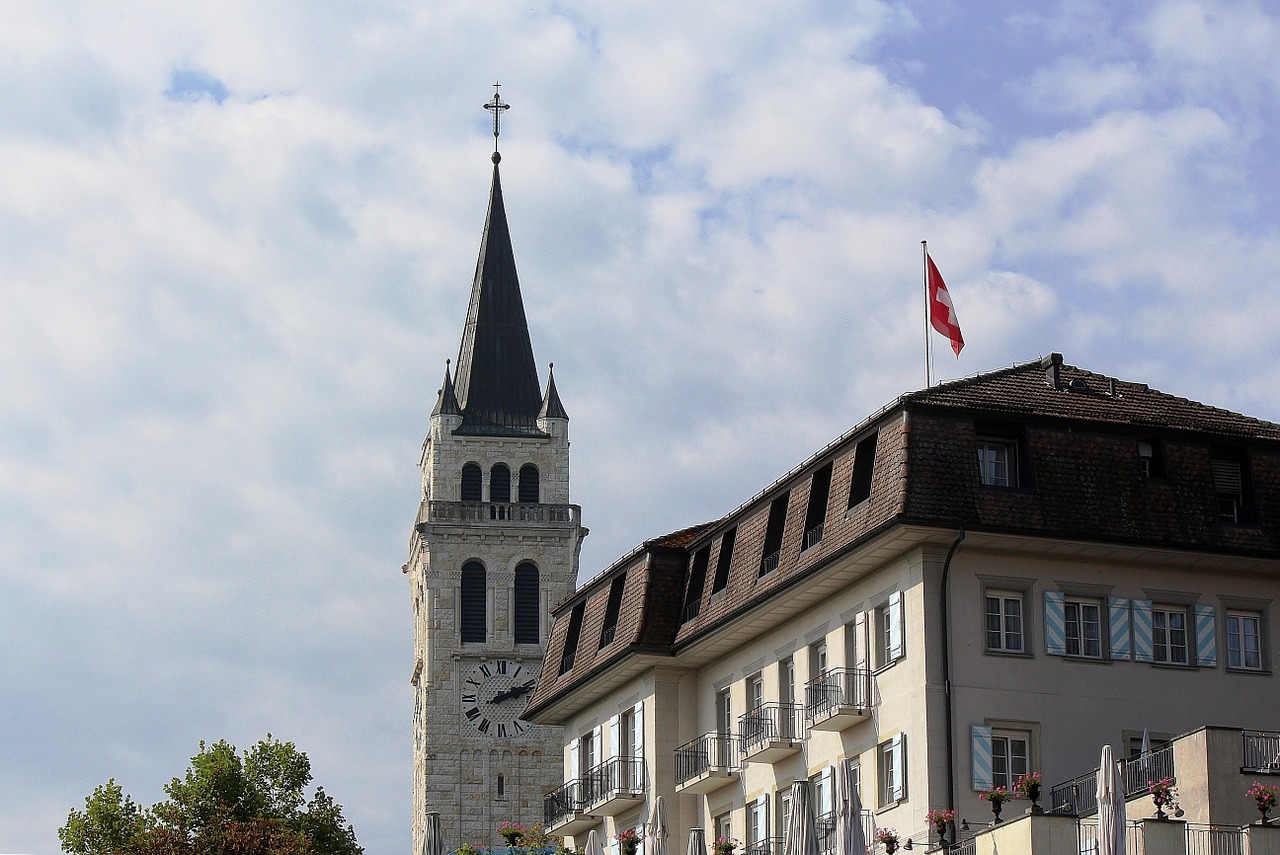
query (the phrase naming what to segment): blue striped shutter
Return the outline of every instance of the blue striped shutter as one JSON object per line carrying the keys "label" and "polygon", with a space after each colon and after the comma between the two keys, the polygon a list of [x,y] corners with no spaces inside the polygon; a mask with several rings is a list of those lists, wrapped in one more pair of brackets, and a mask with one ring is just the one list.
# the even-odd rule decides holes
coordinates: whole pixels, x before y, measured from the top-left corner
{"label": "blue striped shutter", "polygon": [[889,597],[889,658],[892,662],[903,657],[905,651],[903,635],[903,600],[901,592],[895,591]]}
{"label": "blue striped shutter", "polygon": [[1201,666],[1210,667],[1217,667],[1215,623],[1215,610],[1213,606],[1205,604],[1195,604],[1196,663]]}
{"label": "blue striped shutter", "polygon": [[1131,658],[1129,601],[1125,598],[1112,597],[1108,598],[1110,631],[1110,655],[1112,659],[1127,659]]}
{"label": "blue striped shutter", "polygon": [[990,789],[993,785],[992,758],[992,727],[983,725],[973,725],[971,729],[971,748],[972,790],[979,791]]}
{"label": "blue striped shutter", "polygon": [[1152,601],[1135,599],[1132,603],[1133,615],[1133,655],[1135,660],[1141,662],[1154,662],[1153,646],[1152,613]]}
{"label": "blue striped shutter", "polygon": [[1045,650],[1048,655],[1066,656],[1065,633],[1065,595],[1061,592],[1047,590],[1044,594],[1045,633]]}

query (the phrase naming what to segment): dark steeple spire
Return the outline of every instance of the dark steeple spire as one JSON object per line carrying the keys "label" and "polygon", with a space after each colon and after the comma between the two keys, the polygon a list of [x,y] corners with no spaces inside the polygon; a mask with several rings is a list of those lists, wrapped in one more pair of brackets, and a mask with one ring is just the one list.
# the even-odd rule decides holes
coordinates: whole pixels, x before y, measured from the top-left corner
{"label": "dark steeple spire", "polygon": [[538,419],[561,419],[568,421],[568,416],[559,398],[554,379],[554,362],[549,365],[548,385],[538,415]]}
{"label": "dark steeple spire", "polygon": [[456,395],[453,381],[450,374],[449,361],[446,359],[446,369],[443,383],[438,395],[437,403],[431,414],[433,417],[439,415],[451,415],[458,416],[462,415]]}
{"label": "dark steeple spire", "polygon": [[[498,164],[501,158],[495,149],[492,159],[494,164],[488,213],[476,270],[456,372],[456,396],[464,419],[456,433],[479,435],[542,435],[535,422],[542,402],[503,201]],[[498,105],[505,109],[495,94],[495,102],[485,107],[495,111],[495,142],[496,146]]]}

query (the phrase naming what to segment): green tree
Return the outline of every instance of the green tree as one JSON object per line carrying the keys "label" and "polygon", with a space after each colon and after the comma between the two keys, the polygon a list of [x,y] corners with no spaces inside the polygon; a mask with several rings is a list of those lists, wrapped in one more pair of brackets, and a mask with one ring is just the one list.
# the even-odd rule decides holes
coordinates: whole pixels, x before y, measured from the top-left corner
{"label": "green tree", "polygon": [[209,746],[203,742],[182,777],[172,779],[165,789],[168,799],[144,809],[125,794],[113,778],[85,799],[85,810],[72,810],[65,825],[58,830],[63,850],[72,855],[362,855],[352,827],[344,819],[341,806],[318,787],[308,802],[306,792],[312,780],[309,759],[290,742],[280,742],[269,735],[243,754],[223,739]]}

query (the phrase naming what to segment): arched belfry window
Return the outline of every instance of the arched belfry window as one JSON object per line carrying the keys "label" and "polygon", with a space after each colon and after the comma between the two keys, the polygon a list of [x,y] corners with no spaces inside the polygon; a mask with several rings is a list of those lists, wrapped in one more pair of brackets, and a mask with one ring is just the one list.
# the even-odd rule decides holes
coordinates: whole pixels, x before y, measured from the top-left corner
{"label": "arched belfry window", "polygon": [[461,642],[487,642],[487,610],[486,571],[484,565],[475,561],[465,563],[461,572],[460,615]]}
{"label": "arched belfry window", "polygon": [[515,573],[513,597],[514,605],[514,642],[518,644],[537,644],[540,640],[539,572],[536,566],[528,562],[524,562],[517,566]]}
{"label": "arched belfry window", "polygon": [[510,469],[504,464],[500,463],[493,466],[490,473],[490,502],[499,503],[509,503],[511,499],[511,478]]}
{"label": "arched belfry window", "polygon": [[483,500],[482,489],[482,469],[475,463],[468,463],[462,468],[461,487],[461,501],[468,502],[478,502]]}
{"label": "arched belfry window", "polygon": [[534,464],[526,464],[519,470],[518,501],[522,503],[537,503],[540,499],[539,470]]}

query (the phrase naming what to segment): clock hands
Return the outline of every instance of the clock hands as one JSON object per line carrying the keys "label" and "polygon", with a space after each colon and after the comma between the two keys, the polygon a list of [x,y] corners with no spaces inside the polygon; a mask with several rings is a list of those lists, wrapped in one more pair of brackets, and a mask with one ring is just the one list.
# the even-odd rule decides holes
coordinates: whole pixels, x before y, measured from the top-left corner
{"label": "clock hands", "polygon": [[524,683],[498,693],[493,696],[489,703],[500,703],[510,699],[519,697],[532,691],[535,681],[532,679]]}

